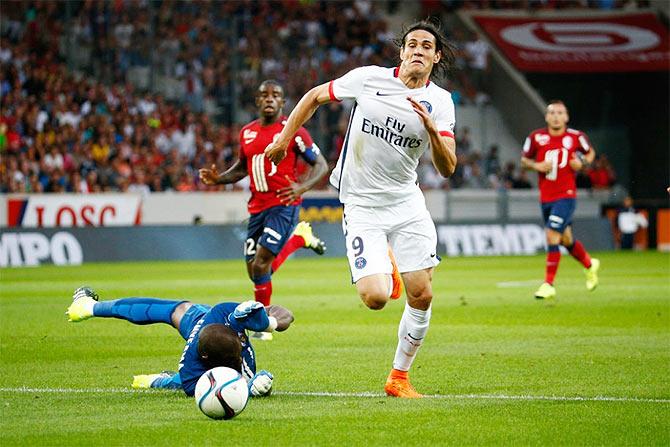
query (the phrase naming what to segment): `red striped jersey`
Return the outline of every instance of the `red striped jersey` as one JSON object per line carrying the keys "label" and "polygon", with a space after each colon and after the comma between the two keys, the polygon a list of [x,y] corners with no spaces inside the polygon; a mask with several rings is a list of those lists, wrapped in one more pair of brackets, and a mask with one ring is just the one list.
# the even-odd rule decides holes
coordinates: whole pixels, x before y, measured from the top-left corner
{"label": "red striped jersey", "polygon": [[585,154],[589,152],[591,145],[586,135],[581,131],[568,128],[563,134],[556,136],[551,136],[547,128],[534,130],[526,139],[523,148],[523,156],[539,162],[546,160],[552,162],[552,170],[548,173],[538,173],[539,177],[540,200],[542,203],[551,202],[564,198],[576,198],[576,174],[569,165],[569,160],[575,156],[577,151]]}
{"label": "red striped jersey", "polygon": [[[250,214],[255,214],[277,205],[283,205],[277,197],[277,191],[289,185],[297,179],[296,167],[298,155],[313,166],[320,151],[307,130],[301,127],[294,136],[289,145],[286,158],[276,165],[267,158],[264,153],[265,148],[276,139],[285,125],[286,117],[282,116],[277,122],[262,127],[260,120],[256,120],[243,127],[240,132],[240,156],[241,162],[246,163],[247,171],[250,178],[251,197],[248,203],[248,210]],[[298,205],[303,200],[299,199],[291,204]]]}

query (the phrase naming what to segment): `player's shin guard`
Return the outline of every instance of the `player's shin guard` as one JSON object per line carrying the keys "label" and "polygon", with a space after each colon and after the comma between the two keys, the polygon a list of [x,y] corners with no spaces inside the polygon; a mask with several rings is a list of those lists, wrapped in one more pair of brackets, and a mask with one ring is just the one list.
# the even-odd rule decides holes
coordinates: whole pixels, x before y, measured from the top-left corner
{"label": "player's shin guard", "polygon": [[272,292],[271,273],[266,274],[252,279],[254,283],[254,294],[255,300],[261,303],[265,306],[270,305]]}
{"label": "player's shin guard", "polygon": [[134,297],[108,301],[98,302],[94,305],[93,312],[95,317],[109,317],[123,319],[138,325],[142,325],[156,323],[161,323],[172,324],[171,318],[172,314],[177,306],[184,301],[177,301],[148,298]]}
{"label": "player's shin guard", "polygon": [[298,235],[292,235],[282,249],[277,255],[272,263],[272,272],[276,272],[286,259],[293,253],[299,249],[305,247],[305,240],[302,236]]}
{"label": "player's shin guard", "polygon": [[553,286],[554,279],[560,262],[561,255],[560,250],[558,245],[549,245],[546,260],[545,282]]}
{"label": "player's shin guard", "polygon": [[591,267],[591,257],[585,249],[582,243],[578,240],[574,240],[572,246],[566,247],[571,255],[578,261],[587,269]]}
{"label": "player's shin guard", "polygon": [[393,369],[401,371],[408,371],[410,368],[419,348],[423,341],[428,330],[431,313],[431,308],[425,311],[413,308],[406,304],[399,326],[398,337],[398,343],[393,363]]}

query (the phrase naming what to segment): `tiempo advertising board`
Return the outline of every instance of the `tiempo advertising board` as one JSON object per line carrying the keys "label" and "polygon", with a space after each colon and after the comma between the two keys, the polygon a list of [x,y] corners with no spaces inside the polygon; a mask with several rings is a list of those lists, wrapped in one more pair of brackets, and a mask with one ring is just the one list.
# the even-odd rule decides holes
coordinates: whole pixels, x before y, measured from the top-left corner
{"label": "tiempo advertising board", "polygon": [[534,72],[611,72],[666,71],[670,69],[670,48],[668,31],[653,13],[605,16],[570,16],[552,17],[538,16],[514,17],[498,15],[474,15],[473,18],[512,63],[521,71]]}

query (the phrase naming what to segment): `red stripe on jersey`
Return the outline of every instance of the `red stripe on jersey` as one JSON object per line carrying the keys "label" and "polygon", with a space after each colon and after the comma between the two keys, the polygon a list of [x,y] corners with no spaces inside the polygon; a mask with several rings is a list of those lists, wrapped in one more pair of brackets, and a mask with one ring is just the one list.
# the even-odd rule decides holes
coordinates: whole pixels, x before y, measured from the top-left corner
{"label": "red stripe on jersey", "polygon": [[446,131],[439,131],[439,133],[442,137],[443,136],[449,137],[453,139],[454,138],[454,134],[452,132]]}
{"label": "red stripe on jersey", "polygon": [[329,84],[328,90],[329,96],[331,101],[341,102],[341,100],[340,100],[335,96],[333,86],[334,81],[332,79]]}

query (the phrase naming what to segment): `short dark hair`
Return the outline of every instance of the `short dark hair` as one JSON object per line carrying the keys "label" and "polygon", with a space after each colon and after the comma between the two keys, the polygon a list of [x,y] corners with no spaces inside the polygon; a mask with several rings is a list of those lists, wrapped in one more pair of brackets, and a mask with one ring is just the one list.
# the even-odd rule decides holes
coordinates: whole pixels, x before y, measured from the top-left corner
{"label": "short dark hair", "polygon": [[282,96],[284,93],[284,89],[280,82],[274,79],[267,79],[263,81],[262,81],[258,88],[258,93],[265,86],[269,85],[273,85],[280,88],[282,92]]}
{"label": "short dark hair", "polygon": [[241,373],[242,358],[241,360],[242,345],[241,341],[236,332],[228,326],[218,323],[214,323],[206,326],[200,331],[198,345],[198,354],[205,365],[210,369],[215,367],[222,366],[229,367]]}
{"label": "short dark hair", "polygon": [[418,30],[423,30],[429,32],[435,37],[436,45],[436,52],[441,52],[441,57],[439,62],[433,66],[430,77],[443,78],[448,74],[452,67],[455,61],[455,52],[454,48],[445,37],[441,24],[438,18],[434,17],[429,17],[423,20],[415,22],[409,25],[403,26],[402,31],[402,37],[395,39],[396,46],[403,49],[406,42],[407,35],[412,32]]}

